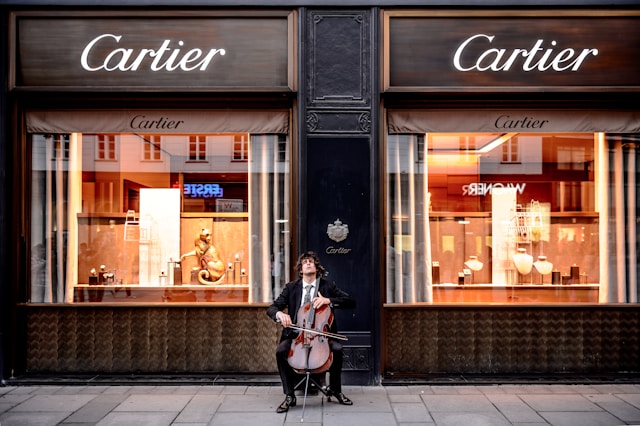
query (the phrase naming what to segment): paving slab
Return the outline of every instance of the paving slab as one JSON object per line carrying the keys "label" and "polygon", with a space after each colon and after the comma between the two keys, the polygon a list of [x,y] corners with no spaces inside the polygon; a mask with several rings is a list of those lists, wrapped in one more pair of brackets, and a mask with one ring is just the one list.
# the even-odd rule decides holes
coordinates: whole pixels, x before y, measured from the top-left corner
{"label": "paving slab", "polygon": [[635,407],[640,409],[640,392],[634,394],[620,393],[616,395],[621,399],[634,406]]}
{"label": "paving slab", "polygon": [[588,400],[596,404],[600,407],[628,424],[640,424],[640,409],[630,404],[622,399],[618,396],[609,394],[597,394],[593,395],[584,395]]}
{"label": "paving slab", "polygon": [[88,402],[65,419],[65,423],[79,423],[94,424],[98,422],[108,415],[112,411],[126,398],[126,395],[100,395]]}
{"label": "paving slab", "polygon": [[550,424],[554,426],[618,426],[624,424],[624,422],[607,412],[561,412],[541,412],[540,415]]}
{"label": "paving slab", "polygon": [[99,426],[167,426],[171,425],[177,414],[176,412],[164,412],[160,413],[154,412],[111,412],[95,425]]}
{"label": "paving slab", "polygon": [[123,411],[128,412],[172,412],[179,413],[188,403],[192,397],[191,395],[168,395],[146,394],[135,394],[129,396],[112,411],[119,412]]}
{"label": "paving slab", "polygon": [[5,426],[55,426],[62,422],[65,418],[69,416],[71,412],[39,412],[35,413],[19,412],[6,412],[0,416],[0,425]]}
{"label": "paving slab", "polygon": [[385,426],[396,425],[397,423],[393,413],[389,412],[380,412],[370,413],[366,415],[356,412],[325,412],[323,418],[323,425],[340,426]]}
{"label": "paving slab", "polygon": [[423,423],[428,422],[432,423],[434,421],[422,401],[418,403],[393,403],[392,408],[398,423],[417,422],[421,422]]}
{"label": "paving slab", "polygon": [[432,413],[433,418],[437,426],[466,426],[470,425],[477,426],[509,426],[512,424],[498,412],[482,412],[478,413],[466,412],[462,413],[458,412],[436,412]]}
{"label": "paving slab", "polygon": [[49,395],[40,393],[32,396],[23,402],[10,409],[9,412],[27,412],[31,413],[38,412],[65,412],[70,413],[76,411],[96,397],[96,395],[79,395],[75,394],[71,395],[57,395],[59,394]]}
{"label": "paving slab", "polygon": [[221,404],[224,397],[217,395],[194,395],[176,419],[176,423],[184,424],[185,423],[203,423],[207,424],[211,420]]}
{"label": "paving slab", "polygon": [[[261,412],[274,412],[283,399],[280,395],[263,394],[263,395],[254,394],[242,395],[232,395],[224,395],[217,411],[220,412],[234,412],[238,413]],[[302,405],[302,399],[298,397],[298,404]]]}
{"label": "paving slab", "polygon": [[492,412],[497,410],[485,395],[423,395],[421,396],[429,412]]}
{"label": "paving slab", "polygon": [[245,413],[224,412],[222,413],[217,413],[209,424],[211,426],[254,426],[258,425],[263,426],[282,426],[284,423],[284,417],[280,414],[274,412],[272,413],[257,412]]}
{"label": "paving slab", "polygon": [[525,402],[533,409],[537,411],[583,411],[587,412],[592,411],[602,411],[602,408],[593,403],[583,396],[575,394],[566,394],[562,395],[558,394],[549,394],[545,395],[539,394],[535,394],[531,395],[520,395],[520,398]]}
{"label": "paving slab", "polygon": [[491,394],[486,396],[492,404],[501,412],[506,419],[512,423],[544,423],[544,420],[532,408],[516,395],[496,394]]}

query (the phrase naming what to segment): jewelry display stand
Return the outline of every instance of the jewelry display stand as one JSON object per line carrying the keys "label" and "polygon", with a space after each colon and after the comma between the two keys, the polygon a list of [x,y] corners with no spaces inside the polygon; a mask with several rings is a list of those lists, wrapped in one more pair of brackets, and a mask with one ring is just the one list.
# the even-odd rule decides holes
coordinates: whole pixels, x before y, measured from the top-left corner
{"label": "jewelry display stand", "polygon": [[469,260],[468,260],[463,264],[466,266],[470,269],[475,272],[482,270],[483,266],[483,262],[479,261],[477,256],[469,256]]}
{"label": "jewelry display stand", "polygon": [[547,260],[547,257],[543,255],[539,255],[537,261],[533,264],[536,269],[541,275],[541,280],[540,284],[544,284],[544,276],[552,273],[553,269],[553,264]]}
{"label": "jewelry display stand", "polygon": [[[464,266],[466,266],[470,272],[470,280],[469,284],[473,284],[474,282],[474,273],[477,272],[481,271],[483,267],[483,262],[479,261],[477,256],[471,255],[468,260],[464,262]],[[465,271],[465,276],[466,274],[466,268]],[[466,281],[465,279],[465,283],[466,285]]]}
{"label": "jewelry display stand", "polygon": [[515,245],[515,249],[516,253],[512,255],[512,260],[518,273],[518,284],[524,284],[528,275],[529,283],[532,283],[533,251],[534,247],[533,244],[534,240],[539,242],[542,225],[542,213],[539,201],[532,200],[528,205],[515,204],[511,211],[511,219],[508,227],[509,233]]}
{"label": "jewelry display stand", "polygon": [[531,272],[533,264],[533,258],[530,254],[526,253],[526,248],[518,248],[518,253],[514,254],[512,258],[517,271],[523,275],[527,275]]}

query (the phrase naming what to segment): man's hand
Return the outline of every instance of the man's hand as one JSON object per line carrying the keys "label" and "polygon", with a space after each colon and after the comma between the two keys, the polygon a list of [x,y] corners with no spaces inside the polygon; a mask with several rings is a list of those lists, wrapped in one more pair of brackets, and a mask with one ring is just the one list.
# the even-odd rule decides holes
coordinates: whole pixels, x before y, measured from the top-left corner
{"label": "man's hand", "polygon": [[327,298],[322,296],[320,292],[318,292],[317,296],[312,300],[313,308],[317,309],[324,305],[330,305],[331,303],[330,299]]}
{"label": "man's hand", "polygon": [[286,328],[292,325],[292,321],[290,315],[287,314],[281,311],[280,311],[276,313],[276,319]]}

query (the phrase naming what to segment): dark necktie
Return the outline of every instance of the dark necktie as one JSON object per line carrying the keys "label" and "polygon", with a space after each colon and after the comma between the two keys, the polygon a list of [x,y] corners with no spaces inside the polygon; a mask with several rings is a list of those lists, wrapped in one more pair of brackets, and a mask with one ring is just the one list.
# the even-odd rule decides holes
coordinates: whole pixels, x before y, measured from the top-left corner
{"label": "dark necktie", "polygon": [[304,303],[302,304],[306,304],[311,302],[311,292],[313,287],[311,285],[307,285],[306,287],[305,285],[305,292]]}

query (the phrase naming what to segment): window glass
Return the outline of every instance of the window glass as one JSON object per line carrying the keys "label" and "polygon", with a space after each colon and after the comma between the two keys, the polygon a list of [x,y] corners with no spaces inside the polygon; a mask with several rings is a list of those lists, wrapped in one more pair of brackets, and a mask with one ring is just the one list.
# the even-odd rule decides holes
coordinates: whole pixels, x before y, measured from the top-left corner
{"label": "window glass", "polygon": [[607,194],[599,185],[603,178],[597,166],[603,159],[598,157],[605,140],[602,134],[585,133],[428,133],[424,134],[388,134],[386,146],[387,192],[386,208],[387,224],[387,303],[433,302],[438,303],[561,303],[599,302],[601,295],[601,262],[603,238],[600,234],[601,197]]}
{"label": "window glass", "polygon": [[125,303],[255,302],[269,301],[286,280],[285,272],[289,270],[289,139],[285,134],[214,133],[206,134],[118,133],[102,134],[69,132],[62,134],[29,133],[32,166],[30,231],[31,273],[27,301],[34,303]]}

